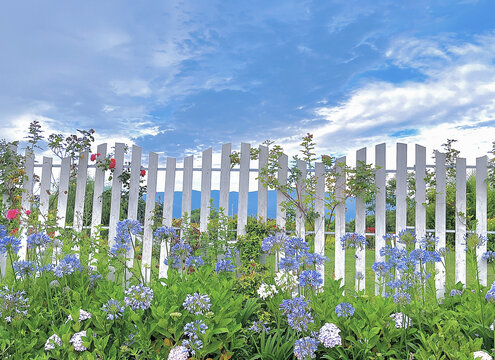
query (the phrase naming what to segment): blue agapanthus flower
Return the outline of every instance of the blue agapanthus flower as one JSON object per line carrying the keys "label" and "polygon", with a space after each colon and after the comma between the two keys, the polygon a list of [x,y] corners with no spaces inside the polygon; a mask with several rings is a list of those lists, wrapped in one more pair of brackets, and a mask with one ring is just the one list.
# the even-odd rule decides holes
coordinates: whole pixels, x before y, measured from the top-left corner
{"label": "blue agapanthus flower", "polygon": [[294,297],[294,298],[285,300],[284,299],[280,305],[280,308],[287,317],[289,326],[293,329],[297,331],[306,331],[308,328],[308,324],[314,322],[312,315],[309,309],[307,309],[308,305],[308,301],[305,300],[304,297]]}
{"label": "blue agapanthus flower", "polygon": [[278,265],[280,270],[291,271],[297,271],[299,268],[300,264],[298,260],[294,257],[285,257],[281,259],[280,260]]}
{"label": "blue agapanthus flower", "polygon": [[315,289],[321,287],[323,283],[323,281],[322,277],[320,273],[314,270],[306,270],[301,272],[299,276],[299,285],[302,287],[309,287]]}
{"label": "blue agapanthus flower", "polygon": [[36,271],[36,267],[35,263],[31,261],[27,261],[23,260],[24,261],[17,261],[13,263],[13,268],[16,275],[22,279],[29,277],[34,275]]}
{"label": "blue agapanthus flower", "polygon": [[355,233],[346,233],[346,234],[342,236],[340,240],[341,244],[343,250],[350,248],[357,248],[364,249],[365,247],[368,243],[365,236],[361,234]]}
{"label": "blue agapanthus flower", "polygon": [[294,350],[294,354],[298,360],[304,360],[316,358],[316,352],[318,348],[319,341],[311,337],[305,337],[295,341]]}
{"label": "blue agapanthus flower", "polygon": [[164,262],[165,264],[175,268],[179,268],[184,265],[181,263],[190,256],[192,252],[191,246],[183,240],[181,239],[171,247],[170,253],[168,257]]}
{"label": "blue agapanthus flower", "polygon": [[66,275],[70,275],[76,271],[81,271],[83,268],[79,260],[76,255],[72,254],[68,254],[63,258],[55,268],[53,268],[54,275],[60,278]]}
{"label": "blue agapanthus flower", "polygon": [[107,313],[107,317],[105,317],[109,320],[114,320],[118,319],[122,317],[125,310],[125,306],[122,306],[121,301],[116,300],[112,298],[109,300],[102,306],[102,310],[106,313]]}
{"label": "blue agapanthus flower", "polygon": [[264,238],[262,241],[261,247],[264,252],[268,254],[271,254],[282,249],[289,238],[286,234],[280,232],[268,237]]}
{"label": "blue agapanthus flower", "polygon": [[5,255],[8,251],[12,251],[17,254],[21,247],[21,240],[17,238],[14,236],[4,236],[4,237],[0,239],[0,254]]}
{"label": "blue agapanthus flower", "polygon": [[335,309],[335,313],[336,313],[338,317],[350,317],[354,315],[355,309],[350,303],[343,302],[343,303],[338,304]]}
{"label": "blue agapanthus flower", "polygon": [[215,270],[217,273],[222,272],[234,272],[235,268],[235,267],[230,259],[219,259],[217,263],[215,269]]}
{"label": "blue agapanthus flower", "polygon": [[47,234],[41,233],[33,233],[27,237],[27,247],[31,249],[39,247],[40,248],[46,248],[52,241],[52,240]]}
{"label": "blue agapanthus flower", "polygon": [[123,293],[127,296],[125,296],[124,301],[125,305],[131,307],[132,310],[140,309],[145,310],[149,308],[154,297],[154,293],[152,289],[143,285],[142,283],[138,285],[133,285]]}
{"label": "blue agapanthus flower", "polygon": [[210,310],[211,306],[210,298],[208,294],[193,293],[195,294],[187,294],[187,295],[183,303],[183,307],[187,309],[191,314],[198,315],[204,315]]}
{"label": "blue agapanthus flower", "polygon": [[296,257],[302,256],[303,252],[309,251],[309,244],[302,239],[303,238],[294,237],[290,237],[285,243],[284,248],[285,254],[288,258],[289,256]]}
{"label": "blue agapanthus flower", "polygon": [[486,262],[490,263],[495,261],[495,251],[487,251],[482,255],[482,259],[488,261]]}
{"label": "blue agapanthus flower", "polygon": [[0,225],[0,239],[6,236],[7,235],[7,231],[4,225]]}
{"label": "blue agapanthus flower", "polygon": [[202,260],[201,256],[190,256],[186,259],[185,263],[187,267],[192,267],[196,269],[204,265],[205,264],[203,258]]}
{"label": "blue agapanthus flower", "polygon": [[175,229],[171,227],[165,226],[164,226],[155,230],[154,235],[154,237],[160,240],[163,240],[169,238],[173,238],[177,237],[177,233]]}

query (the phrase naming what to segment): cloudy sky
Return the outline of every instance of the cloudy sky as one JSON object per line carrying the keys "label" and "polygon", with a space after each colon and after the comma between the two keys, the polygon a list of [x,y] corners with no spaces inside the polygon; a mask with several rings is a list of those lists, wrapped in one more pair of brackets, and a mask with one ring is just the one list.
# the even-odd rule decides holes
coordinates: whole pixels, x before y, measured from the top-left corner
{"label": "cloudy sky", "polygon": [[381,142],[421,143],[432,150],[450,138],[459,139],[457,146],[468,157],[486,155],[495,136],[495,1],[461,1],[350,1],[95,1],[3,1],[0,5],[0,136],[13,141],[24,134],[30,121],[39,119],[47,135],[53,132],[72,133],[77,129],[95,128],[98,142],[122,141],[143,146],[144,150],[179,157],[212,147],[219,151],[221,143],[232,142],[237,148],[241,141],[256,144],[268,138],[284,144],[288,152],[293,152],[300,136],[308,132],[314,133],[320,153],[341,154]]}

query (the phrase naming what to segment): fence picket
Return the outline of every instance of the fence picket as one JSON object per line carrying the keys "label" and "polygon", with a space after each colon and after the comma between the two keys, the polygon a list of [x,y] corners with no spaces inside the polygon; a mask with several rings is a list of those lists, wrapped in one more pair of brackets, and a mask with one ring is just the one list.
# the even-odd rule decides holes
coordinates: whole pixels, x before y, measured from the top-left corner
{"label": "fence picket", "polygon": [[[140,190],[141,168],[142,148],[133,144],[132,148],[130,168],[129,189],[129,195],[127,217],[128,219],[137,220],[138,214],[139,194]],[[132,245],[126,255],[126,265],[128,268],[132,268],[134,264],[134,249]]]}
{"label": "fence picket", "polygon": [[[426,148],[417,144],[415,147],[415,214],[415,232],[418,240],[426,236],[426,184],[425,180],[426,172]],[[419,240],[416,244],[416,249],[420,245]]]}
{"label": "fence picket", "polygon": [[268,190],[262,183],[260,175],[261,171],[268,163],[268,157],[269,151],[267,146],[261,146],[260,144],[259,149],[258,174],[258,205],[257,210],[258,208],[257,215],[258,219],[260,219],[265,223],[267,219],[268,199]]}
{"label": "fence picket", "polygon": [[121,174],[122,176],[123,169],[125,150],[125,145],[122,143],[116,143],[115,146],[115,155],[114,153],[115,165],[114,170],[112,176],[112,181],[111,202],[109,224],[108,241],[110,249],[114,245],[115,241],[116,231],[116,226],[120,219],[120,210],[121,198],[122,182],[120,178]]}
{"label": "fence picket", "polygon": [[53,159],[49,157],[43,157],[42,171],[40,187],[40,205],[39,203],[40,214],[43,220],[47,220],[49,209],[49,205],[51,191],[52,163]]}
{"label": "fence picket", "polygon": [[[407,145],[402,143],[397,143],[396,148],[396,218],[396,227],[395,231],[397,235],[402,231],[406,229],[407,223],[407,200],[406,202],[407,194]],[[404,246],[402,243],[397,246],[403,248]]]}
{"label": "fence picket", "polygon": [[202,232],[207,230],[210,213],[211,186],[212,178],[212,147],[202,152],[202,169],[201,192],[200,227],[200,231]]}
{"label": "fence picket", "polygon": [[[168,227],[172,227],[173,211],[173,205],[175,185],[176,163],[176,158],[167,157],[166,167],[165,186],[164,194],[163,217],[163,225]],[[159,278],[166,278],[168,271],[168,266],[164,262],[169,252],[170,244],[162,240],[160,247],[159,275]]]}
{"label": "fence picket", "polygon": [[[476,158],[476,221],[477,219],[476,228],[476,232],[478,235],[486,238],[487,234],[487,160],[487,156],[485,156]],[[487,261],[482,259],[482,255],[488,250],[486,240],[481,246],[477,247],[477,255],[479,275],[481,285],[487,286]]]}
{"label": "fence picket", "polygon": [[[34,177],[34,166],[35,158],[34,154],[30,149],[26,149],[25,156],[25,174],[26,178],[23,184],[23,192],[21,198],[21,205],[24,211],[31,210],[31,200],[33,195]],[[21,243],[21,247],[18,254],[21,261],[26,260],[27,250],[27,236],[25,232],[22,232],[20,236]],[[21,228],[26,228],[27,226],[26,222],[24,221]]]}
{"label": "fence picket", "polygon": [[88,151],[80,153],[79,160],[77,169],[76,184],[76,188],[75,201],[74,212],[73,227],[76,232],[81,232],[83,228],[84,216],[84,208],[87,178],[88,160],[89,155]]}
{"label": "fence picket", "polygon": [[[357,291],[365,290],[366,270],[366,264],[365,260],[366,252],[366,247],[362,248],[356,248],[356,254],[355,269],[356,273],[355,280],[355,287]],[[356,233],[364,235],[366,231],[366,206],[363,200],[359,197],[356,198],[355,225],[355,231]],[[365,166],[366,162],[366,148],[362,148],[356,152],[356,170],[360,167]]]}
{"label": "fence picket", "polygon": [[[276,224],[279,229],[286,230],[286,212],[283,206],[283,202],[287,199],[281,190],[277,190],[277,201],[276,220]],[[288,155],[282,154],[279,159],[279,167],[277,175],[279,184],[283,186],[287,184],[288,172]],[[278,263],[279,262],[275,261],[275,271],[278,271]],[[279,253],[276,254],[276,260],[282,255]]]}
{"label": "fence picket", "polygon": [[[324,256],[325,254],[325,167],[323,163],[319,162],[315,164],[315,175],[316,179],[315,196],[315,211],[318,215],[315,220],[315,226],[314,224],[315,234],[314,244],[315,249],[315,253]],[[321,275],[324,282],[324,264],[322,265],[318,265],[316,269]]]}
{"label": "fence picket", "polygon": [[455,246],[455,283],[461,282],[466,286],[466,254],[465,250],[466,222],[466,158],[457,158],[456,161],[456,218],[455,227],[456,225]]}
{"label": "fence picket", "polygon": [[191,214],[192,193],[193,173],[193,165],[194,159],[193,155],[188,157],[184,158],[183,182],[182,201],[182,215],[183,217],[186,213],[190,218]]}
{"label": "fence picket", "polygon": [[[377,168],[375,172],[375,182],[377,189],[375,211],[375,261],[380,262],[384,261],[384,257],[380,255],[380,249],[385,246],[384,236],[386,235],[386,144],[383,143],[375,146],[375,163]],[[380,290],[380,277],[375,273],[375,294],[379,294]]]}
{"label": "fence picket", "polygon": [[225,216],[229,216],[229,204],[230,182],[230,177],[231,163],[230,159],[232,143],[222,144],[221,161],[220,188],[219,203],[219,208],[223,211]]}
{"label": "fence picket", "polygon": [[[296,190],[298,203],[305,207],[306,190],[306,186],[305,181],[307,173],[307,165],[305,161],[298,159],[296,163],[297,168],[299,173],[296,185]],[[296,206],[296,233],[300,238],[305,239],[305,214],[303,210]]]}
{"label": "fence picket", "polygon": [[[435,212],[435,236],[437,239],[437,250],[446,248],[446,155],[437,151],[435,155],[436,191]],[[443,262],[436,262],[435,265],[436,271],[435,282],[437,298],[443,298],[445,294],[445,284],[446,280],[445,273],[445,256],[442,255]]]}
{"label": "fence picket", "polygon": [[250,156],[250,150],[251,146],[247,143],[242,143],[241,146],[240,162],[239,185],[238,211],[237,228],[237,236],[246,235],[245,228],[247,223],[248,211],[249,178]]}
{"label": "fence picket", "polygon": [[152,250],[153,240],[153,228],[152,230],[156,198],[158,161],[158,154],[150,151],[149,156],[148,170],[147,177],[147,191],[145,211],[142,259],[142,272],[146,283],[150,283],[151,273]]}
{"label": "fence picket", "polygon": [[344,172],[344,168],[346,163],[346,157],[341,157],[336,160],[336,167],[337,177],[336,181],[335,198],[338,203],[335,209],[335,280],[342,280],[341,286],[345,284],[345,251],[341,245],[340,240],[345,234],[345,217],[346,209],[345,200],[346,176]]}
{"label": "fence picket", "polygon": [[[103,196],[105,177],[105,170],[97,165],[95,171],[94,189],[93,198],[92,214],[91,229],[91,235],[93,236],[96,234],[97,228],[101,223],[102,219],[102,212]],[[102,159],[106,158],[107,148],[107,144],[106,143],[98,145],[96,152],[100,154],[99,158]],[[98,164],[98,158],[95,163]]]}

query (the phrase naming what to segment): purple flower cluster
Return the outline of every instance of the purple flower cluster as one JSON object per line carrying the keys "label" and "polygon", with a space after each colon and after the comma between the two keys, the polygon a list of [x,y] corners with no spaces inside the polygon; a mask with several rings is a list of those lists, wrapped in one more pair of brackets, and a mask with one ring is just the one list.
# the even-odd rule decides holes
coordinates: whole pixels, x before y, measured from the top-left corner
{"label": "purple flower cluster", "polygon": [[26,315],[29,307],[28,300],[30,299],[25,297],[26,293],[23,291],[14,291],[13,289],[9,289],[8,286],[4,286],[4,288],[0,290],[0,317],[3,317],[7,323],[10,323],[13,319],[22,317]]}
{"label": "purple flower cluster", "polygon": [[318,340],[322,343],[324,347],[328,348],[332,348],[338,345],[342,345],[342,340],[339,334],[340,330],[335,324],[331,323],[326,323],[320,330],[318,336]]}
{"label": "purple flower cluster", "polygon": [[17,254],[20,249],[21,245],[21,240],[19,239],[14,236],[5,236],[0,239],[0,254],[4,255],[8,253],[10,251]]}
{"label": "purple flower cluster", "polygon": [[222,272],[234,272],[235,268],[235,267],[230,259],[221,259],[216,263],[215,270],[217,273]]}
{"label": "purple flower cluster", "polygon": [[159,240],[164,240],[169,238],[173,238],[177,237],[177,234],[175,229],[171,227],[163,226],[165,227],[161,227],[155,230],[154,235],[154,237],[158,239]]}
{"label": "purple flower cluster", "polygon": [[491,263],[495,261],[495,251],[487,251],[482,255],[482,259],[488,261],[486,262]]}
{"label": "purple flower cluster", "polygon": [[127,219],[117,222],[117,228],[116,235],[114,239],[114,243],[110,249],[110,253],[115,256],[125,256],[132,246],[132,235],[136,235],[142,232],[142,228],[140,223],[136,220]]}
{"label": "purple flower cluster", "polygon": [[132,310],[140,309],[145,310],[149,308],[153,299],[154,294],[152,289],[143,285],[142,283],[138,285],[133,285],[123,293],[126,295],[124,302],[126,306],[130,306]]}
{"label": "purple flower cluster", "polygon": [[56,267],[54,267],[52,271],[53,271],[55,276],[60,278],[66,275],[70,275],[76,271],[81,271],[83,268],[79,260],[76,255],[72,254],[68,254],[62,259]]}
{"label": "purple flower cluster", "polygon": [[200,257],[202,256],[189,256],[185,261],[186,267],[192,267],[196,269],[204,265],[204,260]]}
{"label": "purple flower cluster", "polygon": [[210,299],[207,294],[194,293],[193,295],[188,294],[185,299],[183,303],[184,308],[186,308],[191,314],[198,315],[204,315],[210,310],[211,306]]}
{"label": "purple flower cluster", "polygon": [[313,323],[314,321],[311,313],[309,309],[307,309],[308,305],[308,301],[305,301],[304,297],[294,297],[294,298],[282,301],[282,304],[280,304],[280,308],[287,317],[289,325],[291,328],[297,331],[306,331],[309,323]]}
{"label": "purple flower cluster", "polygon": [[255,332],[258,333],[264,332],[267,333],[270,331],[270,327],[266,326],[268,325],[268,323],[261,321],[254,321],[252,325],[249,329],[250,330]]}
{"label": "purple flower cluster", "polygon": [[323,282],[323,281],[322,277],[320,273],[314,270],[303,270],[299,276],[299,285],[302,287],[309,287],[313,289],[316,289],[322,286]]}
{"label": "purple flower cluster", "polygon": [[179,269],[183,266],[183,262],[192,254],[192,247],[182,239],[175,243],[172,247],[169,255],[167,259],[165,259],[164,263],[174,268]]}
{"label": "purple flower cluster", "polygon": [[354,315],[355,310],[352,304],[343,302],[343,303],[338,304],[335,309],[335,313],[336,313],[338,317],[350,317]]}
{"label": "purple flower cluster", "polygon": [[102,306],[102,310],[107,313],[107,319],[110,320],[115,320],[122,317],[125,309],[125,307],[121,305],[121,302],[112,298],[112,299],[108,300],[107,303]]}
{"label": "purple flower cluster", "polygon": [[22,279],[32,276],[35,274],[36,268],[35,263],[31,261],[27,261],[23,260],[21,261],[17,261],[13,263],[13,268],[16,275]]}
{"label": "purple flower cluster", "polygon": [[188,323],[184,327],[184,332],[188,339],[183,339],[182,345],[189,348],[192,355],[194,356],[196,351],[202,348],[203,346],[202,340],[199,339],[199,333],[204,334],[208,328],[206,324],[201,320],[195,320],[195,321]]}
{"label": "purple flower cluster", "polygon": [[365,236],[361,234],[357,233],[346,233],[346,234],[342,236],[340,240],[341,244],[343,250],[350,248],[355,248],[364,249],[365,247],[368,243]]}
{"label": "purple flower cluster", "polygon": [[491,286],[490,291],[489,289],[486,295],[485,298],[488,302],[495,303],[495,282],[493,282]]}
{"label": "purple flower cluster", "polygon": [[309,359],[316,358],[316,352],[318,347],[319,341],[311,337],[305,337],[295,341],[294,354],[298,360],[304,360]]}
{"label": "purple flower cluster", "polygon": [[31,249],[38,248],[44,249],[45,248],[52,242],[52,240],[47,234],[41,233],[33,233],[27,237],[27,247]]}
{"label": "purple flower cluster", "polygon": [[264,252],[268,254],[271,254],[281,250],[284,246],[289,237],[285,234],[281,232],[280,233],[276,233],[275,235],[264,238],[262,241],[261,247]]}

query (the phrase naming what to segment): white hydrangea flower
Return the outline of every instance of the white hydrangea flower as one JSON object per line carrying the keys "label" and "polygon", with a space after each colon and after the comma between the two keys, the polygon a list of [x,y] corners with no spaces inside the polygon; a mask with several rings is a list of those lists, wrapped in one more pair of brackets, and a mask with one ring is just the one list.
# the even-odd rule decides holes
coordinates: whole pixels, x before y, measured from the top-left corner
{"label": "white hydrangea flower", "polygon": [[75,350],[78,351],[85,351],[88,349],[83,345],[83,341],[82,338],[85,337],[86,337],[86,330],[79,332],[74,334],[70,340],[70,343],[73,344]]}
{"label": "white hydrangea flower", "polygon": [[278,272],[277,271],[275,278],[275,282],[278,287],[283,291],[291,291],[297,286],[298,280],[297,276],[291,271],[288,271],[282,270]]}
{"label": "white hydrangea flower", "polygon": [[170,350],[167,360],[188,360],[189,358],[189,350],[184,346],[175,346],[175,347]]}
{"label": "white hydrangea flower", "polygon": [[[79,313],[79,322],[89,319],[92,317],[92,314],[86,311],[81,309]],[[66,323],[73,320],[72,315],[71,317],[70,313],[67,319]]]}
{"label": "white hydrangea flower", "polygon": [[473,355],[474,359],[489,360],[493,360],[492,356],[491,356],[487,353],[485,351],[481,351],[481,350],[473,353]]}
{"label": "white hydrangea flower", "polygon": [[61,346],[62,344],[61,338],[56,334],[54,334],[48,338],[45,344],[45,351],[47,351],[55,349],[55,345]]}
{"label": "white hydrangea flower", "polygon": [[265,300],[266,298],[270,298],[276,294],[278,293],[277,288],[276,289],[275,285],[269,285],[263,282],[260,286],[257,292],[261,299]]}
{"label": "white hydrangea flower", "polygon": [[327,348],[332,348],[338,345],[342,345],[342,340],[339,334],[341,330],[333,323],[326,323],[320,330],[318,334],[318,340]]}

